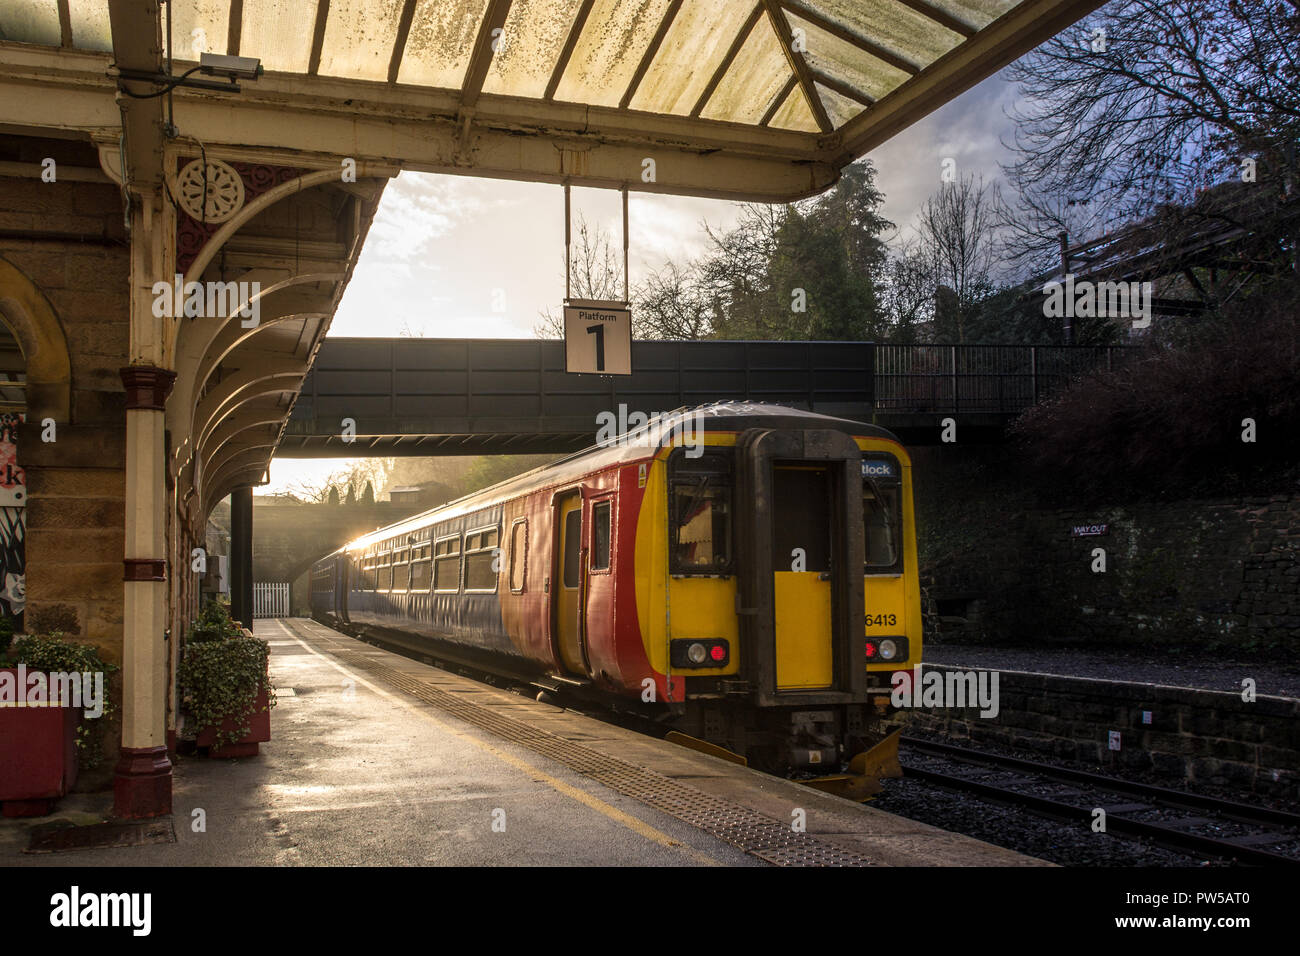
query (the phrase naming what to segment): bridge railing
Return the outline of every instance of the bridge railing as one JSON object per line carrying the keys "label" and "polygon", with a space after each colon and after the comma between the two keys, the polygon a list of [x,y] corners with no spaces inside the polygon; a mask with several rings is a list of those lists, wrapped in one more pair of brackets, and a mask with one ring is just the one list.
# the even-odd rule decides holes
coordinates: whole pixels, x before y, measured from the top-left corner
{"label": "bridge railing", "polygon": [[[840,417],[890,425],[907,415],[974,413],[1005,416],[1018,413],[1082,371],[1111,365],[1129,350],[1122,347],[1041,347],[931,344],[882,346],[867,342],[636,341],[632,344],[632,376],[567,375],[562,342],[537,340],[369,339],[326,339],[302,390],[281,442],[280,455],[305,457],[356,454],[363,448],[373,454],[473,454],[494,451],[517,453],[583,448],[594,440],[599,416],[626,404],[628,411],[654,412],[719,400],[743,399],[794,406]],[[363,446],[348,447],[338,433],[343,419],[353,419],[357,436],[368,436]]]}
{"label": "bridge railing", "polygon": [[921,345],[877,345],[874,358],[874,406],[876,413],[974,413],[1011,414],[1029,407],[1069,380],[1089,370],[1112,367],[1133,349],[1125,346],[1038,346],[925,344]]}

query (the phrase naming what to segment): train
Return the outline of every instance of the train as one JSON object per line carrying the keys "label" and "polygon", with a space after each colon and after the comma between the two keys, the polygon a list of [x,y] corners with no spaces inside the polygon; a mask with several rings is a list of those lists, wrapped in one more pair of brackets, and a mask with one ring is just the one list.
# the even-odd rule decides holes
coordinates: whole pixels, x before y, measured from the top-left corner
{"label": "train", "polygon": [[396,638],[434,658],[508,678],[547,696],[572,695],[663,722],[680,738],[769,770],[835,778],[879,744],[889,717],[893,673],[917,666],[923,648],[910,458],[898,438],[882,427],[774,404],[729,401],[664,412],[575,454],[353,540],[312,565],[310,600],[314,618],[353,635]]}

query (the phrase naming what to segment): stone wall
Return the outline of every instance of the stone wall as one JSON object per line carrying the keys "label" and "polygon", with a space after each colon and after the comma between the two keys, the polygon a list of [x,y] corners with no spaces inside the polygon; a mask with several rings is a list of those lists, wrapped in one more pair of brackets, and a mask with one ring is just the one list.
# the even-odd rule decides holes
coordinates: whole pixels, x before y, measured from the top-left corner
{"label": "stone wall", "polygon": [[[1300,493],[1171,501],[1154,500],[1070,506],[1067,476],[1048,502],[1020,481],[1013,465],[999,462],[1011,454],[1007,449],[918,449],[914,458],[922,578],[940,621],[938,637],[987,642],[1174,643],[1244,651],[1295,652],[1300,646]],[[1074,527],[1105,524],[1105,534],[1075,537]],[[1105,571],[1095,571],[1095,548],[1104,550]]]}
{"label": "stone wall", "polygon": [[[1300,700],[1261,696],[1247,703],[1240,694],[1004,671],[1000,672],[997,716],[980,718],[978,708],[916,709],[906,712],[906,732],[931,732],[976,746],[1003,746],[1035,751],[1052,760],[1071,761],[1112,772],[1148,773],[1166,782],[1206,783],[1300,802]],[[1120,733],[1120,750],[1109,750],[1110,732]],[[925,665],[924,672],[954,670],[941,665]],[[1151,713],[1151,723],[1143,723],[1143,712]]]}
{"label": "stone wall", "polygon": [[[30,280],[52,309],[66,341],[71,365],[71,421],[56,421],[56,442],[41,442],[41,426],[30,413],[19,440],[18,457],[26,472],[26,629],[32,633],[58,630],[97,646],[105,660],[120,666],[122,650],[125,493],[125,394],[118,370],[128,363],[128,251],[121,240],[122,206],[115,184],[71,181],[51,183],[0,177],[0,256]],[[100,785],[113,768],[111,759],[94,773],[84,775],[79,787]],[[59,158],[60,163],[88,167],[97,163],[92,152]],[[104,726],[105,753],[115,754],[119,723]],[[110,680],[110,692],[121,708],[120,672]],[[12,238],[15,230],[30,230],[39,238]],[[19,157],[30,163],[40,158]]]}

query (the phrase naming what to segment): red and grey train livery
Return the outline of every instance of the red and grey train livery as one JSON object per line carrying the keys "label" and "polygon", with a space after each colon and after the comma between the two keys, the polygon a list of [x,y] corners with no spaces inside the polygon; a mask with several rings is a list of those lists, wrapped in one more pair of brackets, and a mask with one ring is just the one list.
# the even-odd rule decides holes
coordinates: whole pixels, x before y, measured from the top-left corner
{"label": "red and grey train livery", "polygon": [[353,632],[396,635],[437,657],[671,720],[677,730],[742,755],[765,768],[830,770],[871,745],[877,707],[889,698],[891,672],[912,668],[921,658],[921,619],[909,456],[895,436],[876,426],[775,405],[727,401],[663,414],[636,431],[354,540],[312,567],[312,615]]}

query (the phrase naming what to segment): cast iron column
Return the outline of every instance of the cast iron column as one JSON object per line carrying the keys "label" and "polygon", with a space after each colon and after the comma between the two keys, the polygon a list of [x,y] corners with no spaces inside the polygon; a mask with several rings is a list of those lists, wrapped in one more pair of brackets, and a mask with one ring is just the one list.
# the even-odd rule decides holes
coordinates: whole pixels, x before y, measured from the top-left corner
{"label": "cast iron column", "polygon": [[252,524],[252,486],[244,486],[231,491],[231,551],[230,564],[231,616],[251,630],[253,626]]}

